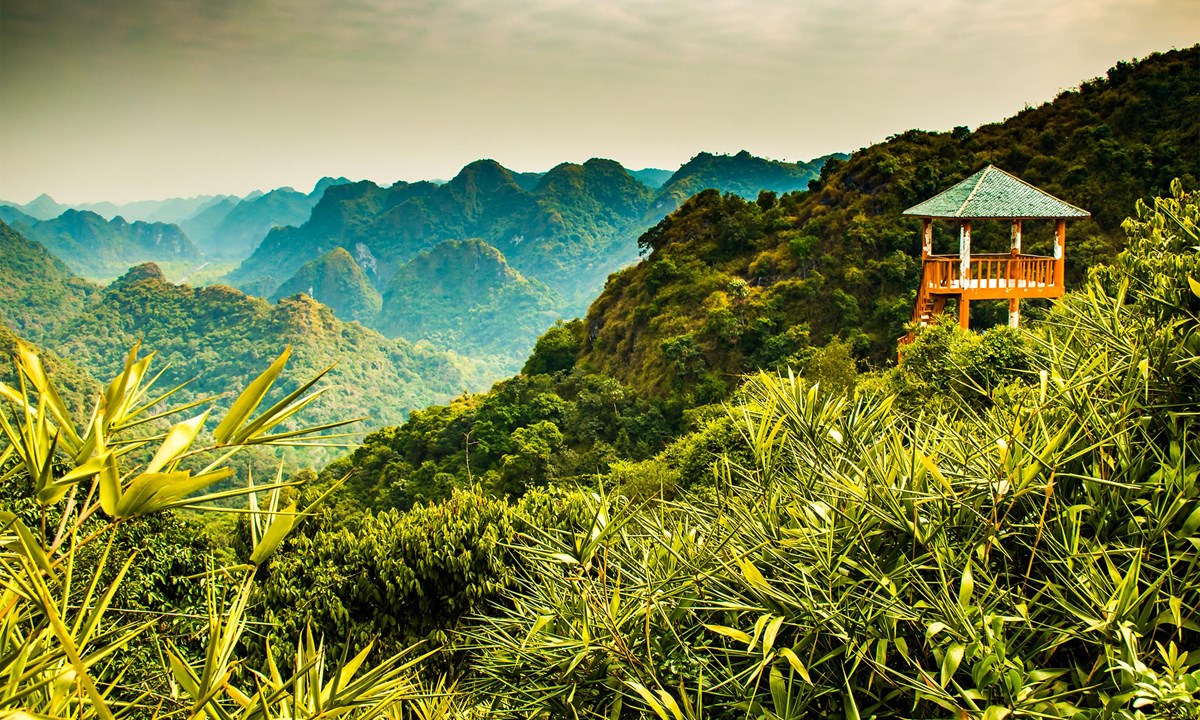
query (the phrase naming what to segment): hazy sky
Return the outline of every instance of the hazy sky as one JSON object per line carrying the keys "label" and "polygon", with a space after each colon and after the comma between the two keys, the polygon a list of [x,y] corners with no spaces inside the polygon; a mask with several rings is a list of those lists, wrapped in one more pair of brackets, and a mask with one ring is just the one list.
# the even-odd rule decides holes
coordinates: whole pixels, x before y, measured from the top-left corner
{"label": "hazy sky", "polygon": [[323,174],[387,182],[449,177],[470,160],[488,156],[515,170],[544,170],[560,162],[608,156],[630,167],[676,167],[699,151],[751,153],[791,161],[863,146],[909,128],[941,129],[1000,120],[1106,71],[1114,62],[1200,42],[1200,0],[414,0],[0,0],[0,198],[24,203],[43,191],[65,202],[148,199],[291,186],[306,190]]}

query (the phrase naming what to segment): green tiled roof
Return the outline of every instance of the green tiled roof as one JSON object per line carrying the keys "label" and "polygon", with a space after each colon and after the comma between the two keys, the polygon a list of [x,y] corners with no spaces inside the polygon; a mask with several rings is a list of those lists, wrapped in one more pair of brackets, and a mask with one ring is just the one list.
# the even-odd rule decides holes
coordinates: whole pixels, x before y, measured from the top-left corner
{"label": "green tiled roof", "polygon": [[1088,217],[1090,213],[1056,198],[1002,170],[989,165],[940,194],[904,211],[903,215],[934,218],[1055,218]]}

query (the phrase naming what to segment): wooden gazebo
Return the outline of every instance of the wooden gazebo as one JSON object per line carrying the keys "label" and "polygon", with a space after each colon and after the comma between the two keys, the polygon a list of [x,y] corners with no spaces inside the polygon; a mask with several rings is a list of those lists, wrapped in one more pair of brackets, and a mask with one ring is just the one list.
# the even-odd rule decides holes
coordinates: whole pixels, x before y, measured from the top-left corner
{"label": "wooden gazebo", "polygon": [[[972,300],[1008,299],[1009,303],[1009,325],[1015,327],[1019,324],[1019,303],[1022,298],[1060,297],[1064,290],[1064,253],[1066,218],[1090,217],[1090,213],[1056,198],[1002,170],[989,165],[936,196],[904,211],[904,215],[922,218],[922,273],[913,316],[913,323],[924,326],[944,310],[948,298],[957,298],[960,325],[966,329],[969,325],[969,305]],[[971,221],[976,219],[1012,220],[1010,253],[971,254]],[[1055,237],[1052,257],[1022,254],[1022,220],[1055,220]],[[957,220],[959,227],[960,246],[958,255],[933,255],[932,250],[932,223],[934,219]]]}

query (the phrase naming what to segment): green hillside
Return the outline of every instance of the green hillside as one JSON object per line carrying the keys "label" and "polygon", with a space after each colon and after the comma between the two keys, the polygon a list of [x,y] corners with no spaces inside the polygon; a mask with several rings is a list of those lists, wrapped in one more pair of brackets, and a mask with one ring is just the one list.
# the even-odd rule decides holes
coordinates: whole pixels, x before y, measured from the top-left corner
{"label": "green hillside", "polygon": [[31,241],[0,220],[0,316],[20,334],[35,342],[51,334],[64,322],[81,311],[98,292],[99,288],[73,274],[66,265],[37,242]]}
{"label": "green hillside", "polygon": [[[1007,137],[1023,137],[1028,124],[1044,124],[1068,135],[1064,122],[1110,122],[1101,116],[1081,114],[1078,102],[1086,92],[1114,114],[1158,96],[1157,125],[1131,127],[1100,142],[1089,129],[1068,133],[1082,139],[1072,155],[1031,157],[1025,177],[1071,201],[1090,190],[1048,177],[1029,178],[1029,169],[1064,162],[1094,162],[1093,154],[1116,147],[1149,148],[1160,142],[1180,148],[1171,167],[1138,166],[1148,176],[1121,175],[1108,181],[1113,193],[1126,192],[1129,208],[1142,194],[1120,189],[1135,181],[1149,190],[1173,171],[1193,182],[1200,176],[1198,147],[1189,99],[1200,86],[1199,49],[1151,57],[1122,74],[1123,82],[1095,81],[1044,106],[971,134],[910,132],[856,154],[844,163],[831,163],[812,191],[750,201],[712,191],[701,193],[641,238],[650,256],[612,278],[585,318],[554,326],[539,339],[521,374],[491,391],[420,412],[409,424],[370,435],[353,458],[335,466],[338,476],[347,469],[360,468],[356,493],[378,509],[420,497],[439,497],[480,477],[502,488],[518,463],[544,482],[567,482],[590,473],[622,473],[669,482],[690,482],[708,459],[735,446],[739,434],[713,411],[756,369],[805,372],[839,388],[853,387],[856,370],[895,361],[896,341],[911,315],[918,270],[918,221],[901,218],[900,211],[967,175],[977,164],[995,160]],[[1125,241],[1121,218],[1078,200],[1097,215],[1093,221],[1068,226],[1067,256],[1072,278],[1100,259],[1111,261]],[[914,190],[910,185],[934,170],[945,179]],[[980,242],[1000,237],[1007,243],[1007,228],[984,229]],[[1046,229],[1030,224],[1030,242],[1047,243]],[[468,435],[473,441],[468,468],[463,452]],[[662,452],[666,463],[637,465]],[[693,431],[694,439],[671,444],[681,434]],[[1003,369],[1010,360],[997,356],[992,361]],[[403,458],[388,468],[379,458]],[[891,174],[874,177],[882,163]],[[945,227],[937,242],[951,242]]]}
{"label": "green hillside", "polygon": [[532,348],[538,336],[558,319],[557,309],[563,304],[560,297],[540,282],[529,280],[508,265],[504,256],[496,249],[479,240],[445,241],[414,258],[394,275],[383,301],[383,308],[373,326],[390,337],[402,337],[412,341],[427,340],[438,346],[473,356],[482,355],[502,357],[511,371],[516,370]]}
{"label": "green hillside", "polygon": [[192,263],[200,261],[200,253],[177,225],[164,223],[128,222],[119,216],[108,222],[94,212],[68,209],[59,216],[31,224],[17,221],[17,229],[31,239],[39,242],[77,274],[88,278],[103,279],[118,276],[130,267],[143,262]]}
{"label": "green hillside", "polygon": [[[844,337],[856,355],[871,363],[889,362],[910,315],[919,273],[919,221],[901,216],[902,210],[932,196],[987,164],[994,164],[1092,213],[1091,220],[1069,223],[1066,249],[1068,286],[1079,282],[1089,266],[1112,260],[1123,244],[1121,224],[1135,200],[1165,193],[1172,177],[1193,184],[1200,170],[1200,47],[1152,56],[1136,64],[1119,63],[1109,74],[999,123],[941,133],[911,130],[854,154],[847,162],[830,162],[809,192],[761,198],[755,203],[709,191],[699,194],[639,240],[650,256],[612,279],[588,312],[586,341],[579,359],[584,366],[655,394],[684,393],[702,398],[720,398],[744,371],[794,365],[833,337]],[[973,232],[976,250],[1007,248],[1008,226],[978,222]],[[1025,243],[1031,252],[1049,254],[1051,224],[1029,222]],[[950,223],[935,223],[935,252],[950,252],[957,241]],[[986,321],[989,306],[982,302],[977,318]]]}
{"label": "green hillside", "polygon": [[305,264],[270,297],[273,302],[302,292],[329,306],[339,318],[361,322],[369,326],[382,307],[381,296],[351,256],[345,249],[338,247],[318,258]]}

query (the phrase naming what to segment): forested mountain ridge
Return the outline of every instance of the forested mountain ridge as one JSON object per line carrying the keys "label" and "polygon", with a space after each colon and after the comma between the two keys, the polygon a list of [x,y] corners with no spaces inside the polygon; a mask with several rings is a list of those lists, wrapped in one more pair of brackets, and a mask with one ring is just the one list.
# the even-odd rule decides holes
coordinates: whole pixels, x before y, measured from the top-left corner
{"label": "forested mountain ridge", "polygon": [[[1093,213],[1090,220],[1069,223],[1066,247],[1068,287],[1096,263],[1112,260],[1123,244],[1121,222],[1136,199],[1165,193],[1172,177],[1194,184],[1200,170],[1200,50],[1199,46],[1118,64],[1107,74],[1000,123],[939,133],[912,130],[853,154],[847,162],[830,162],[808,192],[762,197],[756,203],[711,192],[699,194],[640,239],[650,256],[613,277],[589,311],[579,362],[593,372],[612,376],[652,394],[683,393],[709,399],[722,397],[728,385],[746,371],[795,364],[834,336],[844,337],[858,357],[881,363],[895,356],[895,341],[910,318],[919,271],[919,221],[901,216],[903,209],[932,196],[990,163]],[[1008,228],[977,222],[973,236],[977,248],[1007,248]],[[1050,223],[1026,223],[1026,248],[1049,255]],[[935,252],[950,252],[957,240],[951,223],[935,223]]]}
{"label": "forested mountain ridge", "polygon": [[[673,175],[675,182],[665,194],[655,192],[615,161],[594,159],[581,164],[564,163],[545,173],[513,173],[492,160],[476,160],[445,184],[399,182],[387,188],[367,182],[330,190],[301,227],[274,229],[257,251],[227,278],[236,286],[257,290],[275,285],[306,261],[329,251],[335,245],[346,249],[381,291],[386,289],[393,273],[418,253],[444,240],[480,239],[504,253],[509,263],[526,277],[544,282],[564,297],[563,314],[582,312],[610,272],[636,259],[635,237],[654,221],[646,218],[658,208],[673,208],[681,188],[707,183],[739,192],[753,184],[752,196],[763,188],[789,189],[816,176],[820,164],[811,167],[761,161],[743,153],[731,159],[703,154]],[[737,168],[737,176],[725,184],[725,168]],[[765,170],[756,180],[751,167]]]}
{"label": "forested mountain ridge", "polygon": [[179,225],[205,254],[218,258],[238,260],[248,257],[273,227],[300,225],[307,220],[314,206],[329,186],[351,182],[344,178],[325,177],[318,181],[311,192],[303,193],[288,187],[279,188],[251,197],[214,204],[182,221]]}
{"label": "forested mountain ridge", "polygon": [[197,262],[202,255],[177,225],[165,223],[129,222],[119,216],[109,221],[94,212],[68,209],[55,218],[33,222],[8,214],[17,229],[29,238],[38,241],[79,275],[95,278],[107,278],[118,276],[131,266],[143,262]]}
{"label": "forested mountain ridge", "polygon": [[[575,172],[562,165],[539,178],[532,191],[521,188],[511,172],[490,159],[473,162],[443,186],[430,183],[398,183],[385,189],[367,181],[336,189],[315,206],[310,221],[297,228],[281,228],[271,232],[257,251],[229,277],[236,284],[278,276],[314,253],[322,254],[336,245],[346,249],[380,288],[386,289],[393,273],[417,254],[445,240],[478,238],[499,249],[519,271],[555,286],[552,280],[568,285],[572,269],[594,276],[605,269],[590,270],[604,250],[601,233],[619,224],[621,214],[648,201],[648,190],[625,173],[612,173],[612,167],[596,161]],[[615,202],[613,208],[595,203],[598,196]],[[568,180],[565,176],[574,172],[576,177]]]}
{"label": "forested mountain ridge", "polygon": [[384,297],[382,311],[372,325],[389,337],[403,337],[411,341],[428,340],[439,347],[448,348],[470,355],[484,355],[502,358],[514,370],[520,365],[540,334],[557,319],[562,300],[555,292],[538,281],[528,279],[512,268],[499,250],[479,240],[445,241],[415,257],[395,274]]}
{"label": "forested mountain ridge", "polygon": [[692,158],[661,184],[654,202],[646,218],[647,228],[675,210],[688,198],[705,189],[713,188],[749,199],[755,198],[761,190],[769,190],[778,194],[807,189],[809,182],[820,174],[821,170],[829,160],[844,160],[849,156],[844,153],[834,153],[805,162],[791,163],[756,157],[744,150],[734,155],[719,155],[703,152]]}

